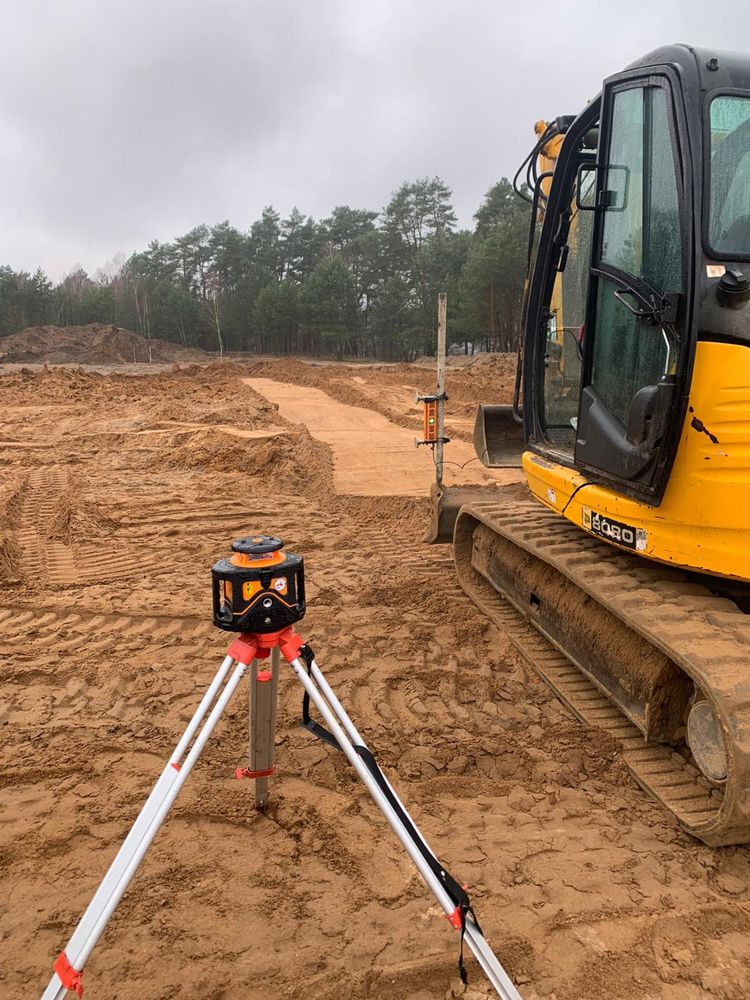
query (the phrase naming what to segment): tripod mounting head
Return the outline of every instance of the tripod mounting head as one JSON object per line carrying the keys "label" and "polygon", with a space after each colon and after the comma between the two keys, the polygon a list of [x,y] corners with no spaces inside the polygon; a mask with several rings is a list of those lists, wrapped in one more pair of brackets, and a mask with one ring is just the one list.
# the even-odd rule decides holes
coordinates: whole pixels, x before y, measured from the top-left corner
{"label": "tripod mounting head", "polygon": [[232,544],[233,555],[220,560],[212,566],[213,621],[215,626],[226,631],[256,634],[266,634],[279,631],[301,620],[305,612],[304,565],[302,557],[284,552],[282,540],[276,537],[258,534],[235,540]]}

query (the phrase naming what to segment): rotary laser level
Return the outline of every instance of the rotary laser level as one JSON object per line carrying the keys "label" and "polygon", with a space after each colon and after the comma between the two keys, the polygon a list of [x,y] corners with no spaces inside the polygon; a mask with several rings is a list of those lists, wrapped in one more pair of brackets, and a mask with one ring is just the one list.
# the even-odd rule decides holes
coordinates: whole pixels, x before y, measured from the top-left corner
{"label": "rotary laser level", "polygon": [[216,626],[224,630],[244,633],[267,634],[290,626],[303,619],[305,611],[304,564],[302,557],[282,552],[283,542],[277,537],[256,535],[233,541],[232,545],[233,555],[218,561],[212,568],[213,602],[213,619]]}

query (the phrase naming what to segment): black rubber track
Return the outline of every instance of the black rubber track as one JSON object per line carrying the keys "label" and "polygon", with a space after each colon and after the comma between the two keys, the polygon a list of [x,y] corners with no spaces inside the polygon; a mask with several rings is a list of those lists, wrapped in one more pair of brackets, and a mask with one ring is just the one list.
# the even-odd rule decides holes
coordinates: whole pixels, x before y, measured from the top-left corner
{"label": "black rubber track", "polygon": [[[675,815],[685,831],[711,846],[750,842],[750,616],[742,614],[731,601],[716,596],[678,571],[620,550],[593,537],[551,511],[529,501],[483,501],[463,507],[456,524],[454,555],[459,583],[475,604],[504,630],[531,665],[584,722],[605,728],[620,741],[625,760],[637,781]],[[543,635],[527,594],[500,593],[472,565],[473,531],[482,524],[553,568],[676,663],[706,694],[722,724],[729,761],[729,776],[721,789],[709,783],[689,761],[688,754],[676,753],[669,747],[646,741],[642,733],[566,655],[559,645]]]}

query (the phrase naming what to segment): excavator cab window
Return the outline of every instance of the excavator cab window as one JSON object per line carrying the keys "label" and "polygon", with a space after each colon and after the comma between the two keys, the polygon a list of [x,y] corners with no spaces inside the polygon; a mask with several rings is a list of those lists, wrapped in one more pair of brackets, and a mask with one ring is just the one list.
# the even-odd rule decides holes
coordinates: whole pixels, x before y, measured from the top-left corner
{"label": "excavator cab window", "polygon": [[681,403],[691,355],[687,301],[694,243],[692,192],[684,177],[691,168],[687,157],[685,113],[675,96],[681,83],[670,67],[627,71],[606,81],[600,100],[591,103],[570,125],[562,145],[549,195],[529,292],[526,325],[524,384],[524,417],[526,440],[532,450],[602,481],[614,483],[620,492],[657,503],[666,483],[681,418]]}
{"label": "excavator cab window", "polygon": [[750,96],[720,95],[712,100],[710,108],[710,202],[708,237],[711,248],[716,253],[732,259],[740,259],[750,253]]}
{"label": "excavator cab window", "polygon": [[[665,90],[660,87],[634,88],[616,93],[614,100],[610,161],[628,168],[627,174],[607,168],[607,190],[614,190],[624,204],[623,212],[604,209],[600,263],[614,270],[601,269],[597,277],[596,327],[590,383],[612,414],[626,427],[632,401],[641,388],[658,384],[663,377],[668,377],[674,365],[676,346],[674,333],[666,323],[660,332],[651,328],[637,305],[637,284],[662,295],[682,290],[682,254],[677,180],[667,117]],[[627,175],[630,180],[627,201],[616,188]]]}
{"label": "excavator cab window", "polygon": [[[572,456],[575,441],[581,383],[582,357],[581,333],[585,320],[593,229],[593,215],[584,208],[592,199],[596,176],[595,171],[579,169],[575,174],[569,205],[561,218],[558,234],[565,239],[558,266],[546,319],[546,347],[544,361],[544,418],[547,437],[556,450]],[[580,153],[586,164],[593,159],[593,150],[582,148]]]}

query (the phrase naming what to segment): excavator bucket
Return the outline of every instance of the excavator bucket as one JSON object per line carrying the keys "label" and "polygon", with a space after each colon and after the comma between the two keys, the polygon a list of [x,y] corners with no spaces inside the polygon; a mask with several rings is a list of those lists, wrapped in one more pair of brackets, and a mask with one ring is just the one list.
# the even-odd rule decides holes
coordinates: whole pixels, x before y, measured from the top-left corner
{"label": "excavator bucket", "polygon": [[497,487],[492,484],[485,486],[463,486],[449,487],[433,485],[430,494],[430,523],[424,541],[430,544],[449,544],[453,542],[454,526],[462,505],[496,497]]}
{"label": "excavator bucket", "polygon": [[473,443],[477,456],[487,468],[521,468],[521,457],[524,447],[524,425],[515,420],[512,405],[491,405],[479,404],[477,411],[473,436]]}

